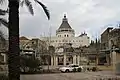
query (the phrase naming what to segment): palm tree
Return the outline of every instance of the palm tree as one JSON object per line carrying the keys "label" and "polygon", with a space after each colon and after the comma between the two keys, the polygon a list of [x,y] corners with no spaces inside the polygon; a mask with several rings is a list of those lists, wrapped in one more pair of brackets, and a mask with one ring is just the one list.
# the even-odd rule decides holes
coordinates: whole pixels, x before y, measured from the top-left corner
{"label": "palm tree", "polygon": [[[2,18],[0,18],[0,26],[5,25],[3,26],[8,27],[8,23],[7,20],[6,20]],[[0,39],[2,42],[4,46],[5,44],[6,38],[5,40],[4,35],[2,31],[0,29]],[[4,10],[0,9],[0,15],[3,16],[7,13],[7,10]]]}
{"label": "palm tree", "polygon": [[[2,51],[5,52],[6,52],[7,48],[6,47],[6,40],[2,31],[0,29],[0,40],[1,44],[0,45],[3,47],[0,47],[0,51],[2,52]],[[7,20],[6,20],[2,18],[0,18],[0,27],[3,25],[5,25],[7,28],[8,26]],[[3,16],[8,12],[5,10],[0,9],[0,15]],[[4,62],[0,60],[0,65],[1,63],[4,64]],[[1,55],[1,54],[0,52],[0,56],[4,57]],[[3,50],[4,50],[5,51],[3,51]],[[0,66],[0,68],[1,68],[1,67]]]}
{"label": "palm tree", "polygon": [[[9,26],[8,24],[9,30],[9,50],[8,61],[9,75],[9,80],[20,80],[20,61],[19,56],[20,52],[19,45],[19,0],[8,0],[9,4]],[[37,0],[34,0],[41,5],[46,14],[49,20],[50,18],[49,13],[47,9],[46,10],[46,6],[42,4],[42,3]],[[27,0],[24,0],[27,6],[29,6],[29,10],[31,9],[32,11],[31,2]],[[1,0],[0,3],[4,1],[2,0]],[[30,10],[31,14],[33,14],[35,13],[32,13]]]}

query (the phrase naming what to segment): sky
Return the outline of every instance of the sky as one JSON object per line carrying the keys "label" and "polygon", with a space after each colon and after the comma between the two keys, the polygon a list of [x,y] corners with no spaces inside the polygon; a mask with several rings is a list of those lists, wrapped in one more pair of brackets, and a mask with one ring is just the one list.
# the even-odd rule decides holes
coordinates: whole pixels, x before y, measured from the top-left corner
{"label": "sky", "polygon": [[39,38],[42,36],[49,36],[50,31],[53,37],[54,36],[56,35],[56,31],[59,27],[62,21],[62,19],[65,13],[67,15],[68,21],[71,26],[75,31],[76,36],[78,36],[83,32],[85,31],[91,39],[94,39],[100,37],[100,35],[108,26],[112,26],[117,27],[117,24],[120,23],[120,5],[120,0],[38,0],[40,1],[46,5],[48,10],[49,10],[51,19],[49,21],[47,18],[42,8],[32,0],[29,0],[33,2],[32,3],[34,10],[34,16],[31,15],[28,10],[26,6],[24,4],[24,7],[20,7],[20,36],[25,36],[30,38],[31,37],[35,37]]}

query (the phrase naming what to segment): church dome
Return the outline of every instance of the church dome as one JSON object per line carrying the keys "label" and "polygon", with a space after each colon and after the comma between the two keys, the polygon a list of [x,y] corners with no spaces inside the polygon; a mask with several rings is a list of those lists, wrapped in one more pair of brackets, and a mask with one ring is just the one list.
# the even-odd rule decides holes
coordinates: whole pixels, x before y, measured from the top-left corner
{"label": "church dome", "polygon": [[74,31],[71,27],[68,22],[68,18],[67,20],[65,13],[64,16],[62,20],[62,22],[60,26],[56,32],[56,35],[63,34],[69,33],[67,35],[75,36],[74,35]]}
{"label": "church dome", "polygon": [[64,17],[62,21],[62,23],[59,28],[60,29],[64,29],[62,28],[67,29],[72,29],[68,22],[68,21],[65,14]]}

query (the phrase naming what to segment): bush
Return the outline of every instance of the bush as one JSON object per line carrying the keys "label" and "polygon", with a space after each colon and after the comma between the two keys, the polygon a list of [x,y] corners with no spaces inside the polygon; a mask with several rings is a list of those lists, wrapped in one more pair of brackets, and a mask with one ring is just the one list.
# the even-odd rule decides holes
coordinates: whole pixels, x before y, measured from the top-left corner
{"label": "bush", "polygon": [[90,68],[87,68],[87,71],[90,71]]}
{"label": "bush", "polygon": [[0,74],[0,80],[8,80],[8,76],[4,75],[5,74]]}
{"label": "bush", "polygon": [[83,70],[80,68],[78,68],[78,72],[81,72]]}
{"label": "bush", "polygon": [[76,72],[76,68],[75,69],[74,67],[73,72]]}
{"label": "bush", "polygon": [[20,67],[23,73],[24,72],[29,72],[27,71],[33,72],[38,71],[40,68],[40,61],[37,59],[33,57],[31,57],[21,56],[20,59]]}
{"label": "bush", "polygon": [[93,66],[92,71],[96,72],[94,71],[97,71],[97,69],[98,68],[94,67]]}

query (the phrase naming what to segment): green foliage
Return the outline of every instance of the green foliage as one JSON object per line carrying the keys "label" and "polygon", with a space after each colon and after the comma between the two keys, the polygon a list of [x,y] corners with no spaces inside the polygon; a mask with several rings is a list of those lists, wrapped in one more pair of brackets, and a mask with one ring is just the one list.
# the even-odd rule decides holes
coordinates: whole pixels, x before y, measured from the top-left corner
{"label": "green foliage", "polygon": [[98,68],[94,67],[92,69],[93,72],[97,71],[97,69]]}
{"label": "green foliage", "polygon": [[76,68],[75,69],[74,67],[73,72],[76,72]]}
{"label": "green foliage", "polygon": [[4,14],[9,13],[7,12],[9,11],[0,9],[0,15],[6,15]]}
{"label": "green foliage", "polygon": [[81,72],[83,70],[80,68],[78,68],[78,72]]}
{"label": "green foliage", "polygon": [[[31,1],[29,0],[21,0],[20,3],[22,7],[24,5],[24,3],[27,7],[29,11],[33,16],[34,14],[33,7]],[[44,11],[49,21],[50,17],[50,14],[47,8],[44,4],[37,0],[33,0],[40,5]]]}
{"label": "green foliage", "polygon": [[[8,28],[8,23],[6,19],[0,18],[0,28],[2,24],[3,25]],[[3,33],[1,29],[0,32],[0,42],[1,40],[4,46],[6,42],[4,41],[6,41]],[[0,16],[5,16],[6,14],[7,12],[8,14],[7,10],[4,10],[0,9]]]}
{"label": "green foliage", "polygon": [[20,66],[24,71],[25,72],[27,67],[28,69],[29,67],[29,71],[36,71],[36,69],[38,69],[40,65],[40,61],[39,60],[34,58],[35,57],[31,57],[21,56],[20,61]]}
{"label": "green foliage", "polygon": [[8,76],[4,75],[5,74],[0,74],[0,80],[8,80]]}

